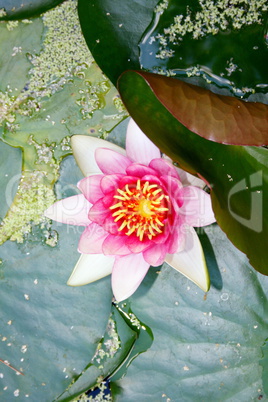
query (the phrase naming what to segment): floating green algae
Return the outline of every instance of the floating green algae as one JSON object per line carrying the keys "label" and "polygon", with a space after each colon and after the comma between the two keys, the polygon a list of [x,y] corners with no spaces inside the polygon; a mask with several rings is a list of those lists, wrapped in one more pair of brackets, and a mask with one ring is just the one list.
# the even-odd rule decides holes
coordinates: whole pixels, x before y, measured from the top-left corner
{"label": "floating green algae", "polygon": [[[7,239],[22,242],[35,225],[47,225],[48,221],[43,216],[43,212],[55,199],[53,187],[59,176],[60,164],[63,158],[71,153],[70,137],[75,134],[93,135],[103,137],[126,116],[126,112],[120,101],[116,90],[95,63],[86,45],[81,32],[76,10],[76,1],[70,0],[49,11],[39,18],[12,23],[1,21],[0,26],[0,55],[3,62],[0,66],[0,139],[7,144],[22,149],[22,171],[17,193],[9,210],[0,227],[0,245]],[[55,244],[48,240],[52,237],[46,234],[46,241]]]}

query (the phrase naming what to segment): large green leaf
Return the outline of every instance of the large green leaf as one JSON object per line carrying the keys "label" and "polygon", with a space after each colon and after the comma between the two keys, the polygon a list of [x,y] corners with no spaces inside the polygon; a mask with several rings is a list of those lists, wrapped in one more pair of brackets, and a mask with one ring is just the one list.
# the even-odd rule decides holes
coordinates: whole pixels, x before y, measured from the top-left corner
{"label": "large green leaf", "polygon": [[[202,138],[191,132],[176,119],[172,115],[161,103],[156,97],[147,80],[148,75],[144,76],[140,73],[130,71],[123,74],[119,82],[119,89],[123,100],[129,112],[134,118],[143,131],[152,139],[161,150],[181,165],[181,167],[206,179],[212,189],[211,194],[214,212],[218,223],[237,247],[247,254],[252,265],[261,273],[268,274],[267,260],[268,230],[268,212],[264,207],[268,201],[268,151],[264,148],[235,146],[219,144]],[[148,116],[154,116],[150,120]]]}
{"label": "large green leaf", "polygon": [[82,30],[88,45],[95,59],[104,72],[115,84],[120,74],[127,69],[144,69],[148,71],[183,78],[204,87],[211,87],[218,93],[228,93],[238,97],[251,98],[262,102],[266,99],[262,96],[267,92],[266,71],[266,65],[268,60],[267,37],[267,6],[265,0],[255,1],[250,2],[242,0],[237,3],[231,3],[226,0],[220,2],[189,0],[164,0],[159,2],[152,0],[146,2],[139,0],[79,0],[79,13]]}
{"label": "large green leaf", "polygon": [[0,19],[7,20],[13,20],[24,19],[39,15],[44,12],[54,7],[64,0],[24,0],[23,2],[20,0],[0,0]]}
{"label": "large green leaf", "polygon": [[207,228],[206,231],[217,259],[219,271],[223,281],[223,287],[220,291],[212,287],[205,298],[203,292],[166,264],[159,270],[151,268],[142,284],[130,300],[132,309],[139,319],[147,323],[154,333],[154,342],[151,348],[132,363],[128,370],[127,376],[116,382],[112,388],[114,400],[118,402],[123,401],[133,402],[139,400],[151,402],[170,401],[192,402],[197,400],[208,401],[256,401],[260,399],[267,400],[268,396],[264,392],[267,380],[267,367],[264,373],[260,361],[262,357],[262,346],[268,334],[267,309],[268,278],[257,273],[251,269],[242,253],[236,250],[216,224]]}
{"label": "large green leaf", "polygon": [[[73,288],[66,285],[67,280],[79,256],[76,250],[80,232],[76,227],[54,224],[53,231],[57,230],[59,237],[58,245],[52,248],[39,242],[38,233],[32,233],[24,244],[19,246],[14,242],[6,242],[0,249],[2,261],[0,268],[1,294],[1,339],[2,343],[0,359],[8,361],[10,365],[24,374],[19,376],[7,365],[0,363],[1,383],[0,400],[11,400],[18,395],[22,398],[29,397],[29,401],[51,401],[66,389],[69,383],[78,376],[93,356],[99,340],[103,335],[109,315],[112,295],[109,277],[89,286],[85,287]],[[65,176],[69,176],[69,185],[74,184],[82,177],[74,161],[73,157],[69,157],[63,162],[62,173],[63,182],[58,181],[58,188],[65,188]],[[74,181],[71,184],[71,171]],[[55,242],[57,237],[54,231]]]}
{"label": "large green leaf", "polygon": [[78,12],[83,34],[96,62],[104,72],[115,85],[120,74],[127,69],[137,69],[140,67],[139,60],[139,50],[138,45],[143,33],[151,21],[154,8],[159,0],[148,0],[145,2],[141,0],[78,0]]}

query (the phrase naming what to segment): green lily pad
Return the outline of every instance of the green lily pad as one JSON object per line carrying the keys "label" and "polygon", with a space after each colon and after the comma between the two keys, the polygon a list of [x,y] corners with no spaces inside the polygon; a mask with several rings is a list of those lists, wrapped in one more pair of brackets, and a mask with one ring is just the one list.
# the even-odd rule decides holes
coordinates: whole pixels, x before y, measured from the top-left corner
{"label": "green lily pad", "polygon": [[20,0],[0,0],[0,20],[15,20],[31,18],[31,17],[39,15],[44,12],[60,4],[64,0],[24,0],[23,2]]}
{"label": "green lily pad", "polygon": [[127,368],[132,360],[151,346],[153,338],[150,329],[140,322],[131,311],[127,311],[126,307],[120,308],[113,304],[111,315],[109,319],[105,335],[101,340],[98,346],[94,356],[91,362],[74,382],[67,389],[64,393],[57,398],[57,401],[67,402],[73,400],[73,398],[80,395],[83,391],[87,391],[91,388],[101,387],[101,385],[108,377],[117,378],[121,378],[126,372]]}
{"label": "green lily pad", "polygon": [[[106,278],[90,286],[75,288],[66,286],[67,280],[79,256],[77,246],[80,233],[77,228],[59,224],[55,224],[53,228],[56,244],[58,232],[58,244],[52,248],[43,243],[40,244],[38,233],[32,233],[22,245],[12,242],[6,242],[0,249],[1,261],[0,270],[1,292],[1,338],[2,344],[0,358],[4,361],[8,361],[10,365],[25,375],[19,375],[5,364],[0,362],[1,383],[0,400],[13,400],[14,396],[27,397],[32,401],[51,401],[64,391],[71,381],[77,378],[93,356],[99,341],[104,333],[110,312],[110,308],[112,295],[111,291],[110,278]],[[63,164],[62,169],[63,178],[66,171],[72,170],[77,172],[74,184],[82,177],[76,166],[73,158],[69,157]]]}
{"label": "green lily pad", "polygon": [[100,67],[115,86],[120,74],[124,71],[130,69],[140,69],[139,56],[139,50],[138,45],[143,33],[150,23],[152,18],[154,8],[159,0],[148,0],[145,2],[141,0],[93,0],[89,1],[85,0],[78,0],[78,10],[81,27],[88,46],[94,58]]}
{"label": "green lily pad", "polygon": [[[41,49],[42,44],[41,37],[43,33],[44,26],[41,19],[36,19],[29,22],[19,23],[17,22],[16,26],[9,26],[7,22],[0,22],[0,55],[1,59],[0,66],[0,104],[8,107],[1,109],[0,121],[7,117],[9,113],[3,113],[10,111],[12,114],[14,111],[11,107],[16,97],[23,91],[28,80],[27,74],[32,66],[30,61],[27,55],[36,55]],[[19,75],[18,72],[18,65],[19,69]]]}
{"label": "green lily pad", "polygon": [[112,384],[113,399],[117,401],[132,401],[136,400],[157,401],[177,400],[185,402],[196,400],[222,400],[243,401],[267,399],[263,388],[266,382],[267,372],[263,372],[260,362],[262,355],[262,346],[268,334],[267,306],[268,278],[253,271],[242,253],[236,250],[216,224],[205,229],[216,256],[223,282],[223,287],[220,291],[212,287],[205,297],[203,292],[166,264],[159,272],[152,268],[137,291],[130,299],[131,307],[139,319],[148,324],[154,333],[154,342],[151,348],[132,362],[125,377]]}
{"label": "green lily pad", "polygon": [[145,33],[140,45],[141,52],[140,63],[143,69],[149,71],[187,79],[198,83],[202,86],[213,87],[218,92],[225,88],[231,94],[240,98],[246,98],[257,93],[263,94],[267,93],[267,76],[266,65],[268,61],[267,35],[267,1],[242,1],[231,3],[227,1],[213,2],[209,0],[202,1],[190,0],[171,0],[162,3],[163,7],[159,7],[150,26]]}
{"label": "green lily pad", "polygon": [[263,356],[260,362],[260,363],[263,368],[263,377],[264,391],[267,396],[268,394],[268,385],[266,380],[268,371],[268,344],[267,342],[268,338],[267,338],[265,343],[262,348],[263,354]]}
{"label": "green lily pad", "polygon": [[0,169],[1,173],[0,182],[0,186],[2,190],[0,193],[0,219],[3,219],[7,212],[15,196],[21,175],[21,168],[22,160],[21,149],[12,147],[0,141]]}
{"label": "green lily pad", "polygon": [[[217,221],[228,237],[239,249],[246,253],[253,267],[263,274],[268,274],[267,259],[268,219],[267,210],[263,207],[268,201],[268,150],[264,148],[225,145],[209,141],[191,132],[176,119],[172,115],[157,98],[150,85],[141,72],[130,72],[124,73],[119,82],[119,89],[123,100],[129,112],[133,116],[140,127],[157,146],[183,168],[204,178],[209,184],[211,188],[211,195],[213,207]],[[153,119],[148,119],[148,116],[153,116]]]}
{"label": "green lily pad", "polygon": [[91,1],[79,0],[79,13],[82,30],[88,45],[96,61],[108,77],[116,84],[118,77],[127,69],[143,69],[147,71],[182,78],[203,87],[213,88],[215,92],[266,103],[264,96],[267,92],[267,79],[266,67],[268,59],[267,38],[267,5],[265,0],[248,2],[241,0],[239,4],[223,1],[215,3],[209,0],[204,1],[190,0],[164,0],[159,2],[151,0],[145,3],[139,0],[97,0]]}

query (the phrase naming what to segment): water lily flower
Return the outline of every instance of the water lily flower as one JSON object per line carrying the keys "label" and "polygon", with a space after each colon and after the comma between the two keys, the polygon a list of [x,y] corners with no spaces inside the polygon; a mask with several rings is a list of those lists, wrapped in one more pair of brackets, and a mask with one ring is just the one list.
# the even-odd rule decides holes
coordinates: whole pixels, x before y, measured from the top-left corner
{"label": "water lily flower", "polygon": [[[160,266],[164,261],[194,282],[206,292],[209,287],[209,277],[202,248],[197,235],[193,228],[208,225],[215,222],[209,194],[197,186],[188,185],[184,186],[176,168],[169,160],[162,158],[159,150],[144,134],[131,118],[128,125],[126,139],[126,150],[107,141],[93,137],[78,135],[72,136],[72,147],[75,158],[85,177],[77,185],[82,193],[59,201],[46,210],[45,215],[49,218],[61,222],[85,227],[78,245],[78,250],[81,255],[68,282],[70,286],[80,286],[97,280],[112,273],[112,285],[113,293],[117,301],[122,301],[134,293],[146,274],[150,266]],[[186,175],[185,179],[189,181],[190,176]]]}

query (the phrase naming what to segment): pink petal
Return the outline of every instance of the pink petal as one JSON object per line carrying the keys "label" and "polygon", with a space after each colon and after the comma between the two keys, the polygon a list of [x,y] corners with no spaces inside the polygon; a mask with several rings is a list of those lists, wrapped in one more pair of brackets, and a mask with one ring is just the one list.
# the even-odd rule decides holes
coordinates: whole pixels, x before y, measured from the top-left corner
{"label": "pink petal", "polygon": [[149,164],[150,167],[157,171],[160,176],[167,175],[169,175],[179,179],[179,176],[176,171],[175,168],[172,163],[162,158],[158,158],[160,159],[153,159]]}
{"label": "pink petal", "polygon": [[135,176],[127,176],[129,175],[122,177],[122,179],[120,181],[120,186],[118,187],[122,188],[127,184],[132,184],[136,185],[137,181],[138,181],[139,177]]}
{"label": "pink petal", "polygon": [[93,223],[86,227],[86,228],[82,234],[79,241],[78,247],[78,251],[83,254],[101,254],[102,252],[102,244],[105,239],[108,235],[106,231],[103,230],[103,228],[95,223]]}
{"label": "pink petal", "polygon": [[84,195],[87,200],[93,204],[105,195],[103,193],[101,190],[100,185],[101,180],[103,177],[103,175],[93,175],[83,179],[78,182],[77,186],[79,189]]}
{"label": "pink petal", "polygon": [[131,253],[128,247],[126,246],[125,241],[125,236],[123,235],[115,235],[109,234],[111,235],[108,235],[103,243],[102,248],[102,250],[105,255],[127,255]]}
{"label": "pink petal", "polygon": [[115,199],[114,198],[114,194],[112,193],[108,193],[110,194],[105,195],[102,200],[103,202],[103,204],[108,210],[110,206],[114,204]]}
{"label": "pink petal", "polygon": [[149,181],[150,184],[157,184],[161,187],[163,187],[162,184],[161,180],[155,175],[151,175],[147,174],[141,178],[143,179],[141,180],[148,181]]}
{"label": "pink petal", "polygon": [[131,176],[135,176],[141,178],[145,175],[156,175],[156,171],[153,169],[141,164],[136,163],[132,163],[126,170],[126,173]]}
{"label": "pink petal", "polygon": [[142,253],[138,254],[133,254],[122,257],[118,257],[115,262],[112,273],[112,287],[115,298],[118,302],[124,300],[132,295],[138,287],[142,281],[146,274],[150,266],[144,259]]}
{"label": "pink petal", "polygon": [[133,236],[126,236],[125,238],[125,242],[130,251],[134,253],[138,253],[142,252],[152,245],[152,241],[148,239],[149,240],[146,240],[140,241],[138,237],[135,235],[131,235]]}
{"label": "pink petal", "polygon": [[205,192],[199,188],[192,186],[187,186],[189,187],[184,187],[181,191],[184,201],[182,206],[180,209],[180,213],[183,217],[186,223],[190,226],[199,227],[208,225],[215,222],[215,219],[211,204],[211,200],[210,195]]}
{"label": "pink petal", "polygon": [[167,192],[172,200],[176,200],[176,201],[179,207],[180,206],[183,204],[183,197],[180,191],[183,187],[181,181],[178,179],[172,176],[164,175],[165,176],[161,176],[161,181],[165,184],[165,188]]}
{"label": "pink petal", "polygon": [[92,206],[89,212],[89,219],[94,222],[100,225],[102,225],[107,217],[110,213],[110,210],[106,207],[108,206],[104,205],[103,199],[100,199]]}
{"label": "pink petal", "polygon": [[156,244],[160,244],[165,243],[170,236],[170,232],[168,227],[166,226],[163,232],[163,233],[158,234],[156,237],[153,237],[152,242]]}
{"label": "pink petal", "polygon": [[72,225],[85,226],[89,225],[91,222],[88,216],[91,205],[86,199],[83,194],[79,194],[71,197],[66,198],[62,200],[58,201],[48,208],[44,213],[46,217],[59,222]]}
{"label": "pink petal", "polygon": [[114,219],[110,213],[106,218],[102,226],[103,226],[104,230],[105,230],[109,233],[114,235],[118,235],[118,229],[120,224],[118,222],[114,222]]}
{"label": "pink petal", "polygon": [[126,141],[126,147],[127,155],[132,161],[140,163],[146,165],[148,165],[151,160],[156,158],[160,158],[161,155],[159,150],[146,136],[140,129],[133,119],[130,119],[127,130]]}
{"label": "pink petal", "polygon": [[158,244],[151,247],[149,248],[143,252],[143,256],[146,262],[147,262],[152,266],[158,266],[164,263],[165,257],[167,253],[167,248],[165,244]]}
{"label": "pink petal", "polygon": [[98,148],[95,152],[95,158],[98,165],[101,170],[104,174],[113,174],[124,173],[126,172],[126,168],[132,163],[129,158],[119,153],[109,149],[105,148]]}
{"label": "pink petal", "polygon": [[82,286],[100,279],[110,274],[111,274],[114,263],[114,258],[106,256],[102,254],[82,254],[75,267],[67,283],[70,286]]}
{"label": "pink petal", "polygon": [[180,221],[180,217],[177,217],[179,218],[174,221],[172,230],[168,240],[166,244],[168,253],[172,254],[176,252],[178,252],[184,249],[185,243],[185,224],[182,225]]}
{"label": "pink petal", "polygon": [[124,149],[110,142],[94,137],[83,135],[75,135],[71,137],[71,143],[74,156],[78,165],[85,176],[97,173],[101,173],[101,172],[95,160],[95,151],[97,148],[101,148],[105,147],[113,150],[124,155],[127,155]]}
{"label": "pink petal", "polygon": [[116,174],[112,175],[104,175],[101,181],[101,188],[104,194],[107,194],[113,191],[115,192],[119,187],[120,185],[120,180],[125,176],[121,174]]}

